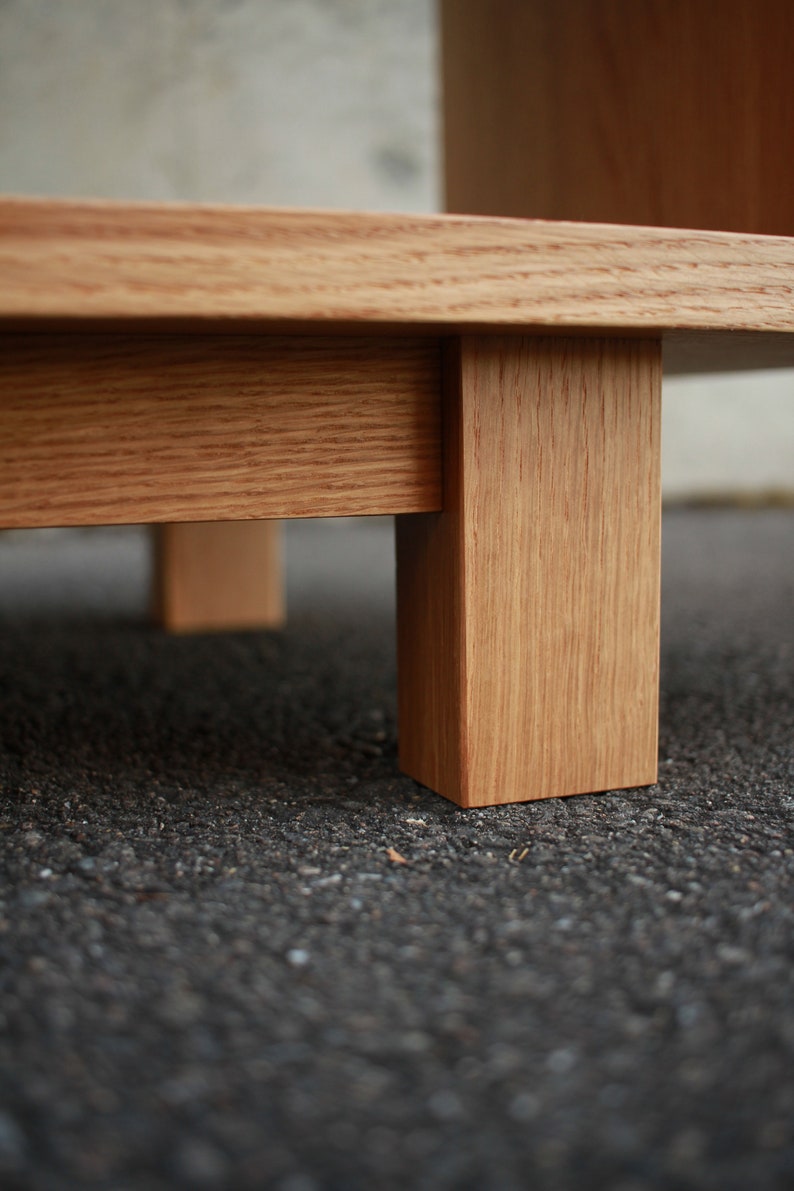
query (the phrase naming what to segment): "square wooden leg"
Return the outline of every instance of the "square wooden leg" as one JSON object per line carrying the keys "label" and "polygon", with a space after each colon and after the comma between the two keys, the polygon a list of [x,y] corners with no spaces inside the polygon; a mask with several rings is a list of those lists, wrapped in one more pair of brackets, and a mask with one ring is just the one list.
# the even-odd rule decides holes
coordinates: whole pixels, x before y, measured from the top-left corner
{"label": "square wooden leg", "polygon": [[156,615],[166,629],[179,632],[280,627],[285,622],[281,550],[281,526],[279,521],[242,521],[238,522],[177,523],[156,526],[154,593]]}
{"label": "square wooden leg", "polygon": [[444,449],[444,512],[397,518],[400,765],[409,775],[464,806],[476,806],[650,784],[657,774],[658,660],[660,557],[660,436],[661,347],[658,341],[475,336],[450,341],[445,362]]}

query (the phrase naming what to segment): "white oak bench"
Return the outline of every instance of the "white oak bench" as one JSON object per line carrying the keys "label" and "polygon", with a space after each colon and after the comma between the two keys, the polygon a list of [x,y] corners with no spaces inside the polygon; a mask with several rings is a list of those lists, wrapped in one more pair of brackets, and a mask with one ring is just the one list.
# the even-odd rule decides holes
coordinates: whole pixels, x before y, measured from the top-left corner
{"label": "white oak bench", "polygon": [[0,201],[0,355],[3,373],[0,442],[0,526],[13,527],[123,523],[233,522],[324,515],[397,514],[400,763],[408,774],[466,807],[652,783],[657,765],[660,492],[659,429],[662,365],[675,370],[794,365],[794,239],[753,235],[456,216],[411,216],[8,199]]}

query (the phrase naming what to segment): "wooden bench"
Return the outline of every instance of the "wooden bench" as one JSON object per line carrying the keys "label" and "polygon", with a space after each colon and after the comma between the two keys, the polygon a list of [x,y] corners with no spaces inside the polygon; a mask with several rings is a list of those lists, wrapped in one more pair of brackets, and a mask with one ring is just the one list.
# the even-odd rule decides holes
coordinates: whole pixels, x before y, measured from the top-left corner
{"label": "wooden bench", "polygon": [[652,783],[657,770],[660,489],[659,434],[662,364],[672,371],[794,364],[794,239],[753,235],[475,217],[386,215],[9,199],[0,202],[0,336],[3,379],[0,449],[0,525],[7,527],[125,523],[192,523],[389,513],[397,515],[400,764],[408,774],[466,807]]}

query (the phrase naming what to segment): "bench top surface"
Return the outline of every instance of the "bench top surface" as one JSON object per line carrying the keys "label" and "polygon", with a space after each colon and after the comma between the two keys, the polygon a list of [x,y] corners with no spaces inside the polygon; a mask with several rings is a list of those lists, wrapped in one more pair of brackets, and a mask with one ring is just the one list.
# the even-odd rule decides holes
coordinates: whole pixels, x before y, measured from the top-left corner
{"label": "bench top surface", "polygon": [[662,335],[673,369],[794,365],[794,239],[762,235],[467,216],[386,214],[210,206],[5,198],[0,199],[0,328],[35,330],[53,326],[235,331],[272,330],[301,332],[386,330],[416,334],[467,331]]}

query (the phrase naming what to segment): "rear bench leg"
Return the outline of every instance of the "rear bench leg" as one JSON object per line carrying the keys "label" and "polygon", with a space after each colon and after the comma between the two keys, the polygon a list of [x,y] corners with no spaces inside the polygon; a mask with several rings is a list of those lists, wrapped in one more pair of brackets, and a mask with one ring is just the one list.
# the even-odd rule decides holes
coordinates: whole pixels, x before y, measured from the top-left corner
{"label": "rear bench leg", "polygon": [[280,521],[241,521],[237,522],[176,523],[154,526],[155,544],[154,600],[156,616],[167,630],[180,632],[281,627],[285,620]]}

